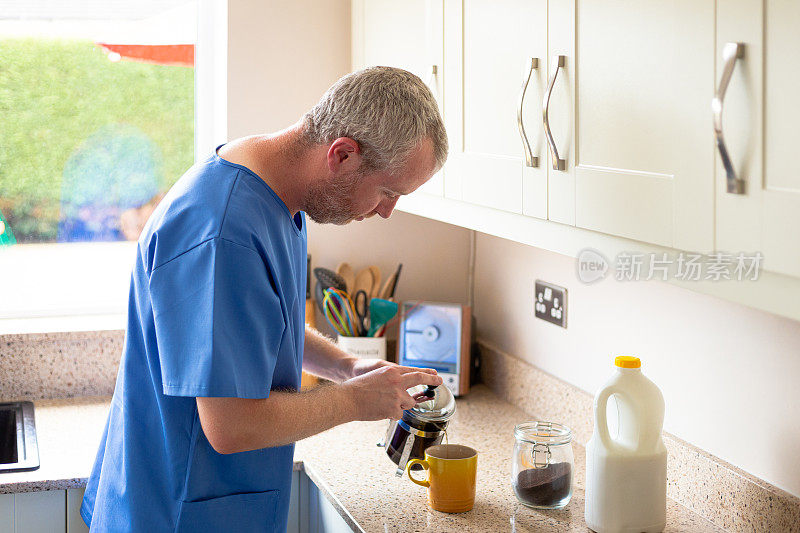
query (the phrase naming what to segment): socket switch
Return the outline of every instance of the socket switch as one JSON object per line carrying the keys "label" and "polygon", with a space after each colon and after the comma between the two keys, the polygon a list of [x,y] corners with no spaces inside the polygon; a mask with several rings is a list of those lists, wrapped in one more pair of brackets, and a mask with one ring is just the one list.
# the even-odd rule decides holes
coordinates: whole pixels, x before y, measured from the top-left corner
{"label": "socket switch", "polygon": [[567,327],[567,289],[539,280],[535,280],[535,316],[539,318],[565,328]]}

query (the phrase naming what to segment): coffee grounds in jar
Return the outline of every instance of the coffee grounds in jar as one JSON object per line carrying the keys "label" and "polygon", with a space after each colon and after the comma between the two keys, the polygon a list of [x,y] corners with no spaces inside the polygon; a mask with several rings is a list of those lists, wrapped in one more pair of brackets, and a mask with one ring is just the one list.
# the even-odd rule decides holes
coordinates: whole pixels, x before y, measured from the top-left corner
{"label": "coffee grounds in jar", "polygon": [[556,505],[569,496],[571,487],[571,467],[568,462],[550,464],[547,468],[531,468],[519,472],[514,488],[515,492],[520,500],[528,505],[546,507]]}

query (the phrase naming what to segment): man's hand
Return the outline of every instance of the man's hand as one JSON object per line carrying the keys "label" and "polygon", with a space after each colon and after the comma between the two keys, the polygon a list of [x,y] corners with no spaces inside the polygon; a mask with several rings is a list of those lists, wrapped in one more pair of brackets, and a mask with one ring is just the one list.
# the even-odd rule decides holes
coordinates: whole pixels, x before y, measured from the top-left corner
{"label": "man's hand", "polygon": [[397,366],[396,364],[380,359],[356,359],[353,363],[351,373],[351,377],[356,377],[387,366]]}
{"label": "man's hand", "polygon": [[350,401],[356,420],[363,420],[400,419],[404,410],[414,407],[419,400],[408,394],[407,389],[421,384],[437,386],[443,383],[442,378],[438,376],[435,370],[429,369],[400,366],[383,361],[382,364],[373,362],[377,368],[352,378],[342,383],[342,387]]}

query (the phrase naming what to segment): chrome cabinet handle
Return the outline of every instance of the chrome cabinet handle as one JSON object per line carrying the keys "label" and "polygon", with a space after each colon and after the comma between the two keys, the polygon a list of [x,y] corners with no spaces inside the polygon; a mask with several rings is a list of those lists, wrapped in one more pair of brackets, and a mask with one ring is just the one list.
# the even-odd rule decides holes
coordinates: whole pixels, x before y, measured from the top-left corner
{"label": "chrome cabinet handle", "polygon": [[527,74],[524,78],[520,93],[517,114],[517,122],[525,153],[526,167],[539,167],[539,162],[538,157],[533,156],[525,130],[522,113],[523,113],[523,107],[526,90],[532,74],[535,69],[538,69],[538,58],[531,58],[531,62]]}
{"label": "chrome cabinet handle", "polygon": [[437,89],[436,80],[438,73],[438,69],[437,65],[431,65],[431,67],[426,84],[431,91],[435,99],[438,100],[438,93]]}
{"label": "chrome cabinet handle", "polygon": [[723,106],[725,94],[735,68],[736,60],[744,57],[744,44],[740,43],[729,42],[724,46],[722,54],[724,63],[721,79],[712,102],[713,122],[716,142],[727,177],[727,192],[734,194],[745,194],[745,181],[737,176],[724,141],[722,121]]}
{"label": "chrome cabinet handle", "polygon": [[559,69],[565,66],[566,56],[559,55],[554,58],[556,62],[555,69],[549,81],[547,89],[545,93],[543,104],[543,124],[546,137],[553,161],[553,169],[563,171],[566,167],[566,161],[559,158],[557,148],[550,129],[548,113],[551,94],[555,83]]}

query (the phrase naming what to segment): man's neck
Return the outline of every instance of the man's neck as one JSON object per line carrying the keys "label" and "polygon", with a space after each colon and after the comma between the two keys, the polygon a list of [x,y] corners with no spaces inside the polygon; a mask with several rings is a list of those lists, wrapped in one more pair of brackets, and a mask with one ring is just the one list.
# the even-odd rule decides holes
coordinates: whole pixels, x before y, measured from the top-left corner
{"label": "man's neck", "polygon": [[287,206],[292,215],[301,210],[305,191],[308,185],[320,171],[313,162],[320,158],[310,157],[313,152],[324,147],[305,147],[301,138],[303,126],[299,123],[287,129],[271,134],[257,135],[234,140],[222,147],[219,152],[220,157],[233,163],[242,165],[250,169],[269,185]]}

